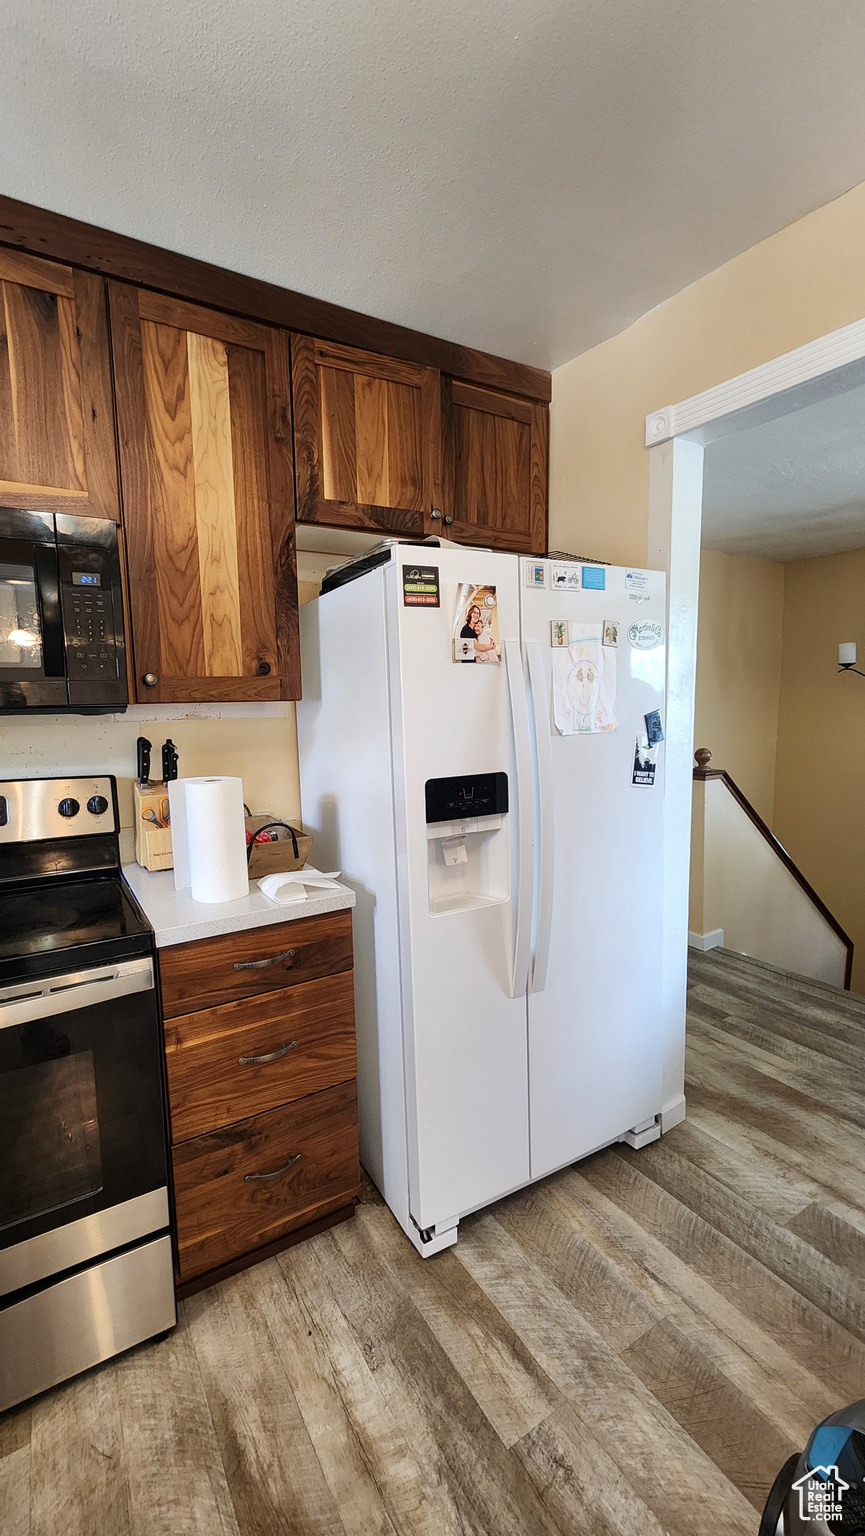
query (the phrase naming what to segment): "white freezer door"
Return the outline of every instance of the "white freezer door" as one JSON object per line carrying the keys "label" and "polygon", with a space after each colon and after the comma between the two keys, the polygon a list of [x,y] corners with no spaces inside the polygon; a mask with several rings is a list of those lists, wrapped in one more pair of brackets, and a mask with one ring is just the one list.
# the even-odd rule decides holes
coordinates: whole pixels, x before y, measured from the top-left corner
{"label": "white freezer door", "polygon": [[[531,1174],[534,1179],[583,1156],[656,1114],[661,1109],[663,1044],[661,1006],[663,802],[664,746],[659,746],[653,785],[632,784],[636,739],[645,729],[644,714],[659,709],[664,720],[665,647],[665,574],[605,567],[604,590],[550,590],[551,562],[546,562],[547,588],[521,586],[524,651],[539,686],[533,691],[533,716],[537,726],[540,793],[551,816],[545,829],[546,860],[539,859],[537,907],[541,915],[536,941],[544,949],[544,910],[549,913],[549,950],[543,989],[529,991]],[[561,735],[554,721],[552,624],[554,620],[579,625],[619,624],[615,650],[617,726],[610,732]],[[643,648],[652,637],[651,624],[660,625],[661,644]]]}
{"label": "white freezer door", "polygon": [[[523,707],[522,751],[524,787],[529,797],[523,830],[527,836],[523,914],[530,913],[533,852],[533,800],[528,713],[519,646],[519,560],[510,554],[404,547],[388,572],[395,752],[394,775],[400,905],[410,1210],[419,1227],[427,1228],[489,1202],[529,1179],[526,988],[511,996],[517,910],[519,824],[517,766],[506,663],[455,663],[452,658],[452,632],[459,582],[495,584],[500,640],[511,645]],[[503,772],[508,774],[510,807],[500,830],[466,837],[475,870],[445,867],[439,843],[429,844],[424,789],[429,778]],[[411,607],[403,603],[402,568],[419,557],[439,569],[441,607]],[[436,895],[430,899],[430,858]]]}

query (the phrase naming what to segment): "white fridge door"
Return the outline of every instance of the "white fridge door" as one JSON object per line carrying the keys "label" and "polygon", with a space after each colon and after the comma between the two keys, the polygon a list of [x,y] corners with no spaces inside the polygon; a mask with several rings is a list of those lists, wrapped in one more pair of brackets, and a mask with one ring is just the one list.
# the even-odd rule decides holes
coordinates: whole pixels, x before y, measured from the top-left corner
{"label": "white fridge door", "polygon": [[[527,701],[519,648],[519,561],[511,554],[404,547],[388,571],[397,856],[399,881],[410,1211],[421,1229],[444,1225],[529,1179],[526,973],[529,953],[534,816]],[[465,834],[466,864],[447,864],[440,834],[428,835],[425,787],[428,780],[502,773],[508,775],[509,809],[499,826]],[[493,587],[502,660],[455,663],[452,654],[459,584]],[[426,563],[438,569],[440,607],[404,602],[404,570]],[[520,869],[519,787],[524,791],[522,912],[525,962],[519,995],[512,996]],[[506,648],[510,647],[520,752],[515,750]]]}
{"label": "white fridge door", "polygon": [[531,1174],[534,1179],[585,1155],[660,1112],[662,1090],[661,960],[664,745],[655,748],[653,768],[638,768],[634,784],[636,741],[646,735],[646,715],[657,709],[664,720],[665,646],[665,574],[608,567],[578,567],[580,588],[553,587],[556,565],[544,561],[545,587],[525,584],[540,562],[523,562],[521,587],[524,649],[533,687],[541,811],[535,974],[529,985],[529,1044]]}

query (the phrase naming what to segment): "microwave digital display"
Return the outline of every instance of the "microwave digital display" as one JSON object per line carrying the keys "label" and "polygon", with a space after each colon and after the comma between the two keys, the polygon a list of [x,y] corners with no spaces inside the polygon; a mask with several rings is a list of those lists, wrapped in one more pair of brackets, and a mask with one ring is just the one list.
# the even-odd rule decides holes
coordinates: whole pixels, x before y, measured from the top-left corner
{"label": "microwave digital display", "polygon": [[88,586],[97,587],[101,586],[101,575],[98,573],[80,572],[73,571],[71,574],[73,586]]}

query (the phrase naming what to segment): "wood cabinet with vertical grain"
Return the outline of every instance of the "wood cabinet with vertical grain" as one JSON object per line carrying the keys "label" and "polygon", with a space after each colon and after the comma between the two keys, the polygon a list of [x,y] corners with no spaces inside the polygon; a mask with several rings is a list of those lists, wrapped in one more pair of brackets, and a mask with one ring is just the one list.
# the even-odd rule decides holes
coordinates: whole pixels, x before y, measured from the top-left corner
{"label": "wood cabinet with vertical grain", "polygon": [[443,379],[442,395],[444,504],[446,533],[460,542],[524,553],[545,553],[547,546],[548,449],[548,408],[544,403],[454,379]]}
{"label": "wood cabinet with vertical grain", "polygon": [[104,280],[99,276],[13,250],[0,248],[0,504],[11,507],[119,520],[119,506],[107,318]]}
{"label": "wood cabinet with vertical grain", "polygon": [[440,376],[438,369],[300,335],[292,335],[292,359],[298,522],[423,537],[440,529],[441,482]]}
{"label": "wood cabinet with vertical grain", "polygon": [[119,283],[109,284],[109,295],[136,694],[138,702],[296,699],[300,692],[288,336],[279,330]]}

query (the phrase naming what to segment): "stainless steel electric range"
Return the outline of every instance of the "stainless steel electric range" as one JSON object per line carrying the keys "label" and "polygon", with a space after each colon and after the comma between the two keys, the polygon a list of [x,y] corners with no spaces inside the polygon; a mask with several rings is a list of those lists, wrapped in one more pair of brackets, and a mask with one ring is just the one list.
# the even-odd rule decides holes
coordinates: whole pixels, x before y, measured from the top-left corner
{"label": "stainless steel electric range", "polygon": [[120,874],[116,782],[108,777],[0,782],[0,1411],[175,1325],[176,1320],[169,1218],[162,1052],[151,929]]}

